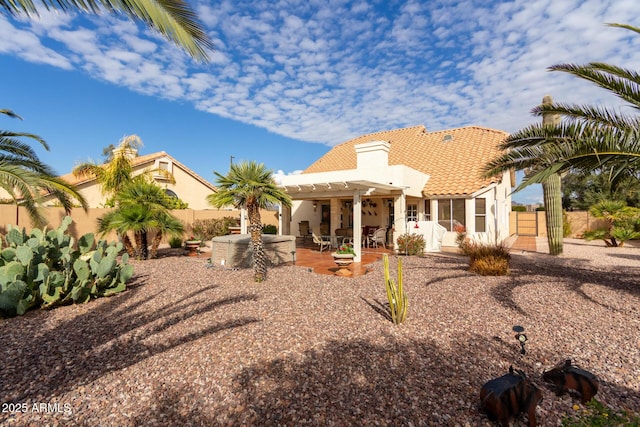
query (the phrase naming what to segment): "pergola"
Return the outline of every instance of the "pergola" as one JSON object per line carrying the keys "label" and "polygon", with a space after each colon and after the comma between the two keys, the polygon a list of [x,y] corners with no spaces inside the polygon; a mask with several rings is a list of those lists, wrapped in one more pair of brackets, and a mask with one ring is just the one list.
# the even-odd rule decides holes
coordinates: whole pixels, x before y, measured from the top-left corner
{"label": "pergola", "polygon": [[[304,175],[294,175],[284,178],[280,185],[291,197],[295,201],[314,201],[329,200],[331,208],[331,223],[335,224],[339,222],[340,208],[340,200],[350,199],[353,218],[353,244],[356,254],[354,261],[359,262],[361,258],[361,250],[363,238],[362,233],[362,203],[365,198],[387,198],[393,200],[396,217],[393,226],[397,232],[403,233],[405,225],[406,195],[421,195],[421,190],[428,177],[421,174],[421,183],[416,186],[395,184],[393,181],[387,182],[369,179],[353,179],[345,176],[345,179],[337,179],[342,172],[352,172],[350,171],[341,171],[328,175],[334,175],[332,179],[324,173],[320,173]],[[282,218],[290,218],[290,215],[283,214]]]}

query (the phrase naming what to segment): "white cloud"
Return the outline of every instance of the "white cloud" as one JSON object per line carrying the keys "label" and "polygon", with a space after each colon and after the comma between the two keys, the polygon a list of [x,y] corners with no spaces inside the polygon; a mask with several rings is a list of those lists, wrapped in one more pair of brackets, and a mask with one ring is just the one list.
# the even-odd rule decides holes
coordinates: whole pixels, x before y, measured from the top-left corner
{"label": "white cloud", "polygon": [[0,37],[0,53],[14,55],[29,62],[45,64],[64,69],[69,70],[73,68],[71,61],[63,55],[58,53],[53,49],[44,46],[37,34],[31,31],[19,28],[11,23],[4,17],[0,15],[0,34],[9,35],[11,37]]}
{"label": "white cloud", "polygon": [[224,2],[196,7],[216,46],[210,65],[198,65],[158,34],[128,20],[109,16],[97,18],[49,14],[35,22],[0,19],[0,32],[10,35],[0,40],[0,52],[67,69],[84,69],[94,77],[157,97],[186,100],[201,110],[264,128],[287,137],[330,144],[376,130],[421,124],[432,130],[473,124],[513,131],[535,120],[529,112],[548,93],[558,100],[580,103],[599,103],[611,100],[605,92],[585,82],[562,73],[548,73],[547,66],[561,62],[603,61],[632,67],[640,62],[640,38],[625,30],[606,27],[605,22],[624,22],[637,15],[635,0],[508,1],[493,4],[482,0],[420,2],[411,0],[401,5],[343,1],[296,3],[284,0],[279,2]]}

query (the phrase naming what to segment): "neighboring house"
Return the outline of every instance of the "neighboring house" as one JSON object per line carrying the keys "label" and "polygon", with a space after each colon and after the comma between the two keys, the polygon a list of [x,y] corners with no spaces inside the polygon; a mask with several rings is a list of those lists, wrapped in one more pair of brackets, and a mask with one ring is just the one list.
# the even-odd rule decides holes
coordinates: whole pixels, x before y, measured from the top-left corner
{"label": "neighboring house", "polygon": [[359,261],[363,226],[388,228],[387,242],[395,244],[397,237],[405,232],[416,232],[420,229],[441,230],[444,235],[439,242],[443,246],[455,246],[455,225],[463,225],[470,236],[489,241],[500,241],[509,236],[510,193],[515,182],[515,174],[509,173],[488,179],[482,177],[482,167],[499,153],[497,146],[509,135],[505,132],[476,126],[465,127],[435,132],[427,132],[424,126],[416,126],[360,136],[336,146],[310,166],[302,174],[285,176],[280,183],[294,201],[292,208],[283,212],[281,229],[286,233],[297,234],[299,221],[308,221],[315,233],[335,235],[347,228],[352,236]]}
{"label": "neighboring house", "polygon": [[[160,174],[152,174],[153,178],[169,195],[177,197],[188,204],[188,208],[198,210],[212,208],[206,201],[206,196],[216,191],[215,186],[208,182],[190,169],[162,150],[161,152],[132,157],[133,175],[142,174],[146,170],[154,170],[163,169],[173,174],[175,180],[173,184],[164,176]],[[105,199],[100,185],[94,177],[84,177],[78,178],[71,173],[60,177],[64,180],[75,185],[80,193],[85,197],[90,208],[97,208],[104,207]],[[131,156],[136,156],[134,151]]]}

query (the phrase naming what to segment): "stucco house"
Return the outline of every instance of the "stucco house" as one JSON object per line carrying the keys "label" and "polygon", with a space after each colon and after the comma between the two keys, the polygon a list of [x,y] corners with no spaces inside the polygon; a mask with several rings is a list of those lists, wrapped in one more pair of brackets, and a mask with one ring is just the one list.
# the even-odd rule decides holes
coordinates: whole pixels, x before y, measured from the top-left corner
{"label": "stucco house", "polygon": [[498,145],[508,136],[506,132],[482,127],[472,126],[428,133],[424,126],[415,126],[363,135],[335,146],[300,174],[281,177],[280,186],[293,198],[293,206],[281,214],[283,233],[298,234],[298,224],[306,220],[317,235],[331,235],[334,241],[347,230],[352,237],[359,262],[365,227],[386,228],[386,243],[394,244],[400,234],[421,232],[430,241],[438,240],[438,246],[455,246],[456,225],[463,225],[469,235],[477,239],[489,241],[500,241],[509,236],[510,193],[515,182],[515,174],[508,173],[490,178],[483,178],[481,171],[486,162],[499,154]]}
{"label": "stucco house", "polygon": [[[165,170],[173,174],[176,183],[172,183],[165,176],[159,173],[152,175],[154,180],[170,195],[175,196],[187,203],[189,208],[197,210],[204,209],[211,209],[205,198],[216,190],[214,186],[164,151],[138,156],[132,150],[131,157],[134,176],[142,173],[147,170]],[[70,173],[60,177],[66,181],[75,185],[80,193],[84,196],[88,203],[90,208],[97,208],[104,207],[105,197],[102,193],[101,187],[94,177],[85,177],[79,178]]]}

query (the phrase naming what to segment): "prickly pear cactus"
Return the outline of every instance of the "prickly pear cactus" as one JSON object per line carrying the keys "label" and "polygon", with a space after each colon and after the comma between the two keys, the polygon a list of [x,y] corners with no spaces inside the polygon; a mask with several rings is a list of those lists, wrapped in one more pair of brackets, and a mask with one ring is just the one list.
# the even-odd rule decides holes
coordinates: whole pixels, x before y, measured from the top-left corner
{"label": "prickly pear cactus", "polygon": [[122,244],[100,240],[96,244],[93,232],[82,235],[75,246],[73,237],[65,233],[73,220],[66,216],[58,228],[50,231],[34,229],[29,234],[14,227],[10,227],[2,243],[0,253],[0,315],[7,316],[21,315],[30,308],[38,306],[47,308],[63,304],[84,303],[94,298],[113,295],[126,289],[126,284],[133,275],[133,268],[128,262],[128,255],[124,253],[119,263],[117,258],[122,248]]}

